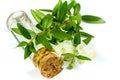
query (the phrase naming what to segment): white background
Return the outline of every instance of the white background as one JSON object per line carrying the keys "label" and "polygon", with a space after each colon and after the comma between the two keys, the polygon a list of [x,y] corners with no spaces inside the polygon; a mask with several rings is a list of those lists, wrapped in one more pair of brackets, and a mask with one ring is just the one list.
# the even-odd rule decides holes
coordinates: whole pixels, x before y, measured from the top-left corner
{"label": "white background", "polygon": [[87,31],[95,35],[95,39],[93,41],[95,47],[97,52],[97,58],[94,60],[90,62],[86,63],[82,65],[78,65],[74,70],[68,70],[64,69],[61,73],[54,78],[52,79],[47,79],[43,77],[40,75],[38,70],[36,70],[32,63],[29,59],[25,60],[23,58],[23,50],[20,48],[16,48],[17,43],[13,36],[12,35],[7,29],[6,24],[6,20],[10,13],[15,12],[13,11],[23,10],[27,12],[27,13],[31,13],[28,11],[31,9],[48,8],[52,8],[56,4],[57,0],[0,0],[0,80],[120,80],[120,11],[119,6],[120,8],[119,0],[76,0],[82,5],[81,14],[90,14],[99,16],[103,18],[107,22],[104,24],[97,24],[99,25],[92,24],[88,24],[82,23],[82,25],[85,29]]}

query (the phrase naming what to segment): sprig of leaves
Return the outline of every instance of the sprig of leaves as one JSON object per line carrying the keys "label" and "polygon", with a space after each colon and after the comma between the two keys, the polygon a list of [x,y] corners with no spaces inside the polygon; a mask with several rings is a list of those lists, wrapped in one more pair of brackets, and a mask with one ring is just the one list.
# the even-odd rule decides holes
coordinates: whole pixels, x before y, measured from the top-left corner
{"label": "sprig of leaves", "polygon": [[53,49],[49,41],[45,36],[44,34],[36,33],[34,31],[27,29],[22,25],[19,23],[16,24],[18,28],[12,28],[12,31],[19,35],[20,35],[29,40],[28,42],[24,41],[20,42],[17,47],[23,47],[24,49],[24,59],[28,58],[32,53],[37,54],[37,52],[35,48],[35,45],[41,44],[47,48],[51,50]]}
{"label": "sprig of leaves", "polygon": [[65,61],[69,61],[70,62],[68,66],[68,69],[73,69],[74,68],[76,59],[79,60],[85,60],[90,61],[92,60],[88,57],[82,55],[71,53],[64,53],[61,55]]}
{"label": "sprig of leaves", "polygon": [[[101,18],[96,16],[90,15],[80,15],[81,5],[74,0],[70,0],[72,1],[69,3],[66,1],[59,0],[58,2],[52,10],[50,9],[37,9],[33,10],[31,9],[30,11],[32,15],[36,21],[37,23],[35,27],[41,32],[37,33],[36,33],[32,30],[30,30],[26,28],[22,24],[18,23],[16,24],[17,28],[13,28],[11,29],[14,33],[22,36],[28,40],[22,41],[18,44],[17,48],[18,47],[23,47],[25,52],[24,53],[24,57],[25,59],[29,57],[32,53],[37,53],[36,46],[41,44],[42,45],[48,49],[53,50],[52,44],[56,45],[56,44],[61,42],[65,40],[70,40],[73,42],[73,46],[76,47],[83,41],[87,46],[94,37],[94,36],[84,31],[81,25],[80,25],[82,21],[89,23],[105,23],[105,21]],[[76,59],[83,60],[91,60],[91,59],[85,56],[72,54],[73,53],[65,53],[67,54],[62,54],[62,55],[66,60],[70,60],[69,68],[72,69],[74,66],[74,62]],[[44,14],[44,12],[47,12],[47,14]]]}

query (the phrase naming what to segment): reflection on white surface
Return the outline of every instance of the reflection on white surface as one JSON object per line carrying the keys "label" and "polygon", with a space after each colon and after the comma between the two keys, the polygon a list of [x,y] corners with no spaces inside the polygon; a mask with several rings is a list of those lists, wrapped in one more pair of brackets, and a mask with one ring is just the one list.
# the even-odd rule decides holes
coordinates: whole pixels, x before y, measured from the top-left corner
{"label": "reflection on white surface", "polygon": [[20,48],[16,48],[17,42],[9,31],[7,30],[6,25],[6,20],[10,13],[15,11],[22,10],[26,10],[29,14],[29,9],[40,8],[40,7],[44,8],[52,8],[53,4],[54,4],[58,1],[55,2],[55,0],[1,0],[0,5],[0,12],[1,10],[0,17],[0,64],[0,80],[120,80],[119,74],[120,74],[120,49],[119,51],[120,39],[119,35],[120,33],[120,26],[119,21],[120,17],[119,6],[119,2],[116,0],[110,0],[112,1],[104,0],[78,0],[82,5],[82,14],[87,13],[97,15],[103,17],[106,21],[107,22],[106,24],[98,25],[86,24],[82,24],[86,30],[95,35],[95,39],[93,40],[95,48],[96,48],[97,52],[97,58],[94,60],[90,62],[88,62],[82,65],[78,65],[74,70],[68,70],[64,69],[62,73],[59,74],[59,75],[52,79],[48,79],[44,78],[40,75],[38,70],[36,70],[32,63],[29,59],[25,60],[23,58],[23,50]]}

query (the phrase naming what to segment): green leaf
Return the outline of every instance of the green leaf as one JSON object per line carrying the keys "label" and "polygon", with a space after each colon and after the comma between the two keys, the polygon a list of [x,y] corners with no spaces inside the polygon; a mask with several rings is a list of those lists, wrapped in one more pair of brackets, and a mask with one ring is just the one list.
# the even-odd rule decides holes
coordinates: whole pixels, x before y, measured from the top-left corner
{"label": "green leaf", "polygon": [[30,10],[31,13],[35,20],[39,23],[41,20],[41,19],[36,13],[34,10]]}
{"label": "green leaf", "polygon": [[59,28],[56,28],[51,31],[51,32],[53,36],[54,37],[59,40],[61,41],[64,40],[72,40],[72,36],[66,33]]}
{"label": "green leaf", "polygon": [[32,37],[36,35],[37,34],[33,31],[29,29],[27,29],[30,34]]}
{"label": "green leaf", "polygon": [[72,62],[68,65],[67,69],[73,69],[75,66],[74,62]]}
{"label": "green leaf", "polygon": [[54,10],[46,9],[38,9],[45,12],[52,12]]}
{"label": "green leaf", "polygon": [[43,14],[40,10],[36,9],[35,11],[37,16],[42,19],[43,17],[44,19],[45,14]]}
{"label": "green leaf", "polygon": [[67,14],[67,1],[65,1],[60,8],[57,14],[57,18],[58,22],[62,23],[65,19]]}
{"label": "green leaf", "polygon": [[30,45],[29,50],[35,54],[37,54],[37,52],[34,46],[33,41]]}
{"label": "green leaf", "polygon": [[62,0],[59,0],[59,1],[54,8],[52,14],[53,16],[57,16],[57,13],[60,8],[60,7],[62,4]]}
{"label": "green leaf", "polygon": [[89,23],[97,23],[95,24],[101,23],[105,23],[105,21],[101,18],[96,16],[90,15],[83,15],[82,18],[83,21]]}
{"label": "green leaf", "polygon": [[19,30],[24,37],[28,39],[31,39],[31,36],[27,29],[24,27],[22,27],[24,26],[19,23],[17,23],[17,26]]}
{"label": "green leaf", "polygon": [[24,53],[24,59],[28,58],[32,53],[29,48],[29,46],[28,44],[25,48]]}
{"label": "green leaf", "polygon": [[76,2],[75,1],[71,1],[71,2],[68,6],[68,11],[72,10],[70,9],[73,8],[73,6],[74,6]]}
{"label": "green leaf", "polygon": [[76,46],[80,44],[81,44],[81,36],[80,32],[79,32],[75,34],[74,39],[74,45]]}
{"label": "green leaf", "polygon": [[93,37],[87,37],[87,38],[82,41],[87,45],[89,44]]}
{"label": "green leaf", "polygon": [[79,3],[77,3],[74,7],[74,15],[78,15],[80,12],[80,8],[81,8]]}
{"label": "green leaf", "polygon": [[40,23],[42,18],[45,16],[42,12],[39,11],[41,10],[30,10],[32,15],[37,22]]}
{"label": "green leaf", "polygon": [[81,26],[77,25],[75,29],[76,32],[80,32],[78,31],[83,30]]}
{"label": "green leaf", "polygon": [[75,57],[77,57],[79,60],[91,60],[91,59],[85,56],[79,55]]}
{"label": "green leaf", "polygon": [[35,26],[40,30],[43,31],[43,29],[41,23],[39,23]]}
{"label": "green leaf", "polygon": [[46,47],[48,49],[52,50],[53,49],[49,41],[50,40],[45,39],[47,38],[42,35],[40,35],[36,37],[36,45],[40,44],[40,43]]}
{"label": "green leaf", "polygon": [[82,41],[87,45],[88,43],[89,45],[89,41],[90,42],[93,37],[94,39],[94,36],[85,32],[81,32],[81,36],[87,38]]}
{"label": "green leaf", "polygon": [[85,32],[81,32],[81,36],[84,37],[90,37],[94,38],[94,36]]}
{"label": "green leaf", "polygon": [[65,53],[61,55],[66,58],[71,58],[75,57],[75,54],[69,53]]}
{"label": "green leaf", "polygon": [[18,28],[11,28],[11,30],[20,35],[22,35]]}
{"label": "green leaf", "polygon": [[17,47],[22,47],[27,45],[28,43],[25,41],[23,41],[19,43]]}
{"label": "green leaf", "polygon": [[49,14],[48,14],[42,19],[41,24],[41,26],[43,30],[46,30],[51,27],[51,26],[53,22],[53,17]]}

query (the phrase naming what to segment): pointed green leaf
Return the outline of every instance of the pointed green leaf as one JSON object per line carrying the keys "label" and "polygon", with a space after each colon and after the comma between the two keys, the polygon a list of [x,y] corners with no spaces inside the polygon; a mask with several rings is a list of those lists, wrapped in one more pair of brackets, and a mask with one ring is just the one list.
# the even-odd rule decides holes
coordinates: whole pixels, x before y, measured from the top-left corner
{"label": "pointed green leaf", "polygon": [[19,43],[17,47],[22,47],[27,45],[28,43],[25,41],[23,41]]}
{"label": "pointed green leaf", "polygon": [[37,45],[41,43],[43,45],[48,49],[52,50],[53,49],[49,41],[50,40],[45,39],[47,38],[42,35],[39,35],[36,39],[36,43]]}
{"label": "pointed green leaf", "polygon": [[[43,30],[46,30],[51,27],[51,26],[53,22],[53,17],[49,14],[48,14],[42,19],[41,24],[41,26]],[[39,28],[40,28],[40,27],[39,26]]]}
{"label": "pointed green leaf", "polygon": [[31,43],[29,49],[29,50],[35,54],[37,54],[37,52],[35,48],[33,43]]}
{"label": "pointed green leaf", "polygon": [[36,10],[38,9],[34,10],[30,10],[32,15],[37,22],[40,23],[42,18],[45,16],[42,12],[39,11],[41,10]]}
{"label": "pointed green leaf", "polygon": [[105,23],[105,21],[101,18],[96,16],[90,15],[83,15],[82,18],[83,21],[89,23],[94,23],[98,24],[101,23]]}
{"label": "pointed green leaf", "polygon": [[74,6],[76,2],[75,1],[71,1],[71,2],[68,6],[68,11],[72,10],[70,9],[73,8],[73,6]]}
{"label": "pointed green leaf", "polygon": [[61,55],[64,57],[71,58],[75,57],[75,54],[69,53],[65,53]]}
{"label": "pointed green leaf", "polygon": [[35,12],[37,16],[41,19],[44,18],[45,14],[43,14],[40,10],[36,9]]}
{"label": "pointed green leaf", "polygon": [[27,29],[30,34],[32,37],[36,35],[37,34],[33,31],[29,29]]}
{"label": "pointed green leaf", "polygon": [[24,37],[28,39],[31,39],[31,36],[27,29],[24,27],[22,27],[24,26],[19,23],[17,23],[17,26],[19,30]]}
{"label": "pointed green leaf", "polygon": [[78,32],[81,30],[83,30],[81,26],[77,25],[79,26],[76,26],[75,31]]}
{"label": "pointed green leaf", "polygon": [[20,35],[22,35],[18,28],[11,28],[12,31]]}
{"label": "pointed green leaf", "polygon": [[87,37],[87,38],[82,41],[87,45],[89,44],[93,37]]}
{"label": "pointed green leaf", "polygon": [[52,15],[55,16],[57,15],[58,9],[59,11],[61,4],[62,6],[62,0],[59,0],[59,1],[54,8],[53,11]]}
{"label": "pointed green leaf", "polygon": [[89,41],[90,42],[93,37],[94,39],[94,36],[85,32],[81,32],[81,36],[87,38],[82,41],[87,45],[88,43],[89,45]]}
{"label": "pointed green leaf", "polygon": [[40,30],[43,31],[43,29],[41,23],[39,23],[35,26]]}
{"label": "pointed green leaf", "polygon": [[84,29],[80,26],[77,26],[77,30],[82,30]]}
{"label": "pointed green leaf", "polygon": [[72,40],[72,36],[66,33],[59,28],[56,28],[51,31],[51,32],[53,36],[57,39],[61,41],[64,40]]}
{"label": "pointed green leaf", "polygon": [[81,44],[81,36],[80,32],[79,32],[75,34],[74,39],[74,45],[76,46],[80,44]]}
{"label": "pointed green leaf", "polygon": [[24,55],[24,59],[28,58],[32,53],[29,48],[29,45],[25,47]]}
{"label": "pointed green leaf", "polygon": [[67,14],[67,1],[65,1],[60,8],[57,14],[57,18],[58,22],[62,23],[65,19]]}
{"label": "pointed green leaf", "polygon": [[30,10],[31,13],[35,20],[39,23],[41,20],[41,19],[36,13],[34,10]]}
{"label": "pointed green leaf", "polygon": [[84,60],[91,60],[91,59],[85,56],[79,55],[75,57],[79,58],[77,59]]}
{"label": "pointed green leaf", "polygon": [[81,36],[84,37],[90,37],[94,38],[94,36],[85,32],[81,32]]}
{"label": "pointed green leaf", "polygon": [[80,8],[81,8],[79,3],[75,5],[74,8],[74,15],[78,15],[80,12]]}

